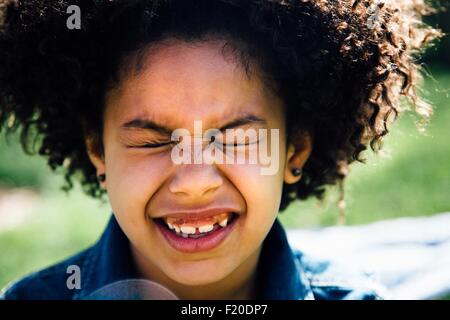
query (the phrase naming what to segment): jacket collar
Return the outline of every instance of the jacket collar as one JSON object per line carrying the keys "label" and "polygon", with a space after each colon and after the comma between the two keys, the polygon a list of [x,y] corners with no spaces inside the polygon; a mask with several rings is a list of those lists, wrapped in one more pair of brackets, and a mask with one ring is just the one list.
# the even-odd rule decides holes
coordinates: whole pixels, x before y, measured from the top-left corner
{"label": "jacket collar", "polygon": [[[307,279],[298,260],[292,251],[288,243],[285,231],[277,218],[263,244],[258,268],[257,283],[258,299],[275,300],[283,299],[288,300],[300,300],[312,298],[312,293]],[[121,229],[113,215],[112,215],[104,232],[98,241],[88,252],[85,260],[81,268],[81,289],[74,294],[74,299],[84,299],[98,289],[111,283],[121,280],[138,278],[129,247],[129,240]]]}
{"label": "jacket collar", "polygon": [[264,241],[259,263],[258,277],[257,282],[259,285],[258,291],[259,295],[258,299],[271,300],[297,300],[312,299],[313,297],[308,280],[298,259],[296,258],[289,245],[285,231],[277,218],[268,235]]}

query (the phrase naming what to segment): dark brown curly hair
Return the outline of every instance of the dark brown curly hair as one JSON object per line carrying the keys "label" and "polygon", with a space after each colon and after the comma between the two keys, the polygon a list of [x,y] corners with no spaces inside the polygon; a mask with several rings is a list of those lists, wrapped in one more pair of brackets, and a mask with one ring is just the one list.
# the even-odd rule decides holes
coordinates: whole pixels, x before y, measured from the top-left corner
{"label": "dark brown curly hair", "polygon": [[[57,0],[0,0],[0,128],[10,132],[20,130],[22,144],[27,152],[37,146],[39,154],[46,157],[51,169],[64,168],[67,189],[71,189],[73,177],[77,176],[88,194],[99,198],[103,193],[86,151],[85,136],[94,137],[98,152],[102,152],[102,115],[106,93],[121,82],[121,72],[132,56],[152,44],[170,37],[190,41],[201,41],[211,37],[224,39],[247,71],[255,64],[261,69],[266,81],[285,104],[289,140],[295,143],[297,134],[306,131],[311,132],[314,141],[312,153],[304,168],[302,179],[296,184],[284,186],[280,211],[296,198],[304,199],[310,196],[323,197],[326,186],[342,182],[348,171],[348,165],[354,161],[364,161],[360,155],[370,145],[375,152],[380,148],[382,139],[388,132],[388,126],[400,112],[411,107],[423,120],[430,116],[432,110],[416,93],[420,72],[418,53],[440,35],[439,31],[422,23],[422,16],[432,11],[422,0],[375,1],[371,0],[178,0]],[[66,26],[68,5],[79,5],[82,15],[81,29],[69,30]],[[402,95],[409,103],[401,105]]]}

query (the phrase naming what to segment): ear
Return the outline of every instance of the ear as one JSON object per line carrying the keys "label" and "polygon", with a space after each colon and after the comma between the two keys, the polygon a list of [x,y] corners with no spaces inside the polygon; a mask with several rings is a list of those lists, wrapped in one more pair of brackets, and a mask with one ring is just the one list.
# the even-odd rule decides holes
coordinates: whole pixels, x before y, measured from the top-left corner
{"label": "ear", "polygon": [[[96,172],[97,176],[102,175],[100,174],[105,174],[106,170],[106,166],[105,165],[103,148],[101,147],[101,143],[98,138],[91,136],[90,136],[85,139],[86,149],[90,160],[96,169]],[[106,186],[106,181],[104,181],[99,183],[104,189]]]}
{"label": "ear", "polygon": [[303,131],[293,139],[293,142],[288,144],[287,153],[285,166],[284,173],[284,182],[288,184],[292,184],[297,182],[301,179],[301,175],[296,177],[293,173],[293,169],[302,169],[309,157],[312,151],[312,138],[309,132]]}

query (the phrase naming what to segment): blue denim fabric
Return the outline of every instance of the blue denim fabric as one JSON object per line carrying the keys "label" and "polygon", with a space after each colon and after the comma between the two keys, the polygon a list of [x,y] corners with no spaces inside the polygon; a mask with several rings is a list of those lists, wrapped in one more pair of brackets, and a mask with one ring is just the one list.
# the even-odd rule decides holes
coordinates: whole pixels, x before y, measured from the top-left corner
{"label": "blue denim fabric", "polygon": [[[340,269],[329,261],[317,261],[290,247],[287,240],[285,231],[277,219],[263,244],[257,275],[258,292],[258,299],[275,300],[332,299],[379,299],[383,297],[376,289],[376,285],[366,276]],[[118,225],[116,219],[112,216],[102,236],[96,244],[76,255],[45,269],[31,274],[11,284],[2,290],[1,299],[19,299],[34,300],[47,299],[58,300],[85,299],[94,291],[108,284],[121,280],[138,278],[129,247],[129,241]],[[66,269],[71,265],[76,265],[80,267],[81,273],[81,289],[68,289],[66,282],[69,275]]]}

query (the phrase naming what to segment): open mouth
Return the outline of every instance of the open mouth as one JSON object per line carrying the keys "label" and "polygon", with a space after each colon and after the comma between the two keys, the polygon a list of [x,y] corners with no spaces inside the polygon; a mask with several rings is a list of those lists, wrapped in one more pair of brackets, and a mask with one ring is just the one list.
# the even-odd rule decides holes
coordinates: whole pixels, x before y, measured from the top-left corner
{"label": "open mouth", "polygon": [[228,213],[224,213],[204,219],[198,220],[188,220],[180,218],[181,219],[167,217],[165,218],[158,218],[154,221],[176,235],[183,238],[191,238],[196,239],[207,236],[211,234],[220,229],[226,228],[229,225],[234,222],[238,215],[233,212]]}
{"label": "open mouth", "polygon": [[218,214],[213,216],[197,218],[193,217],[188,218],[176,218],[172,217],[154,218],[154,221],[168,243],[174,248],[179,251],[191,253],[199,251],[209,250],[219,245],[233,230],[240,215],[232,211]]}

